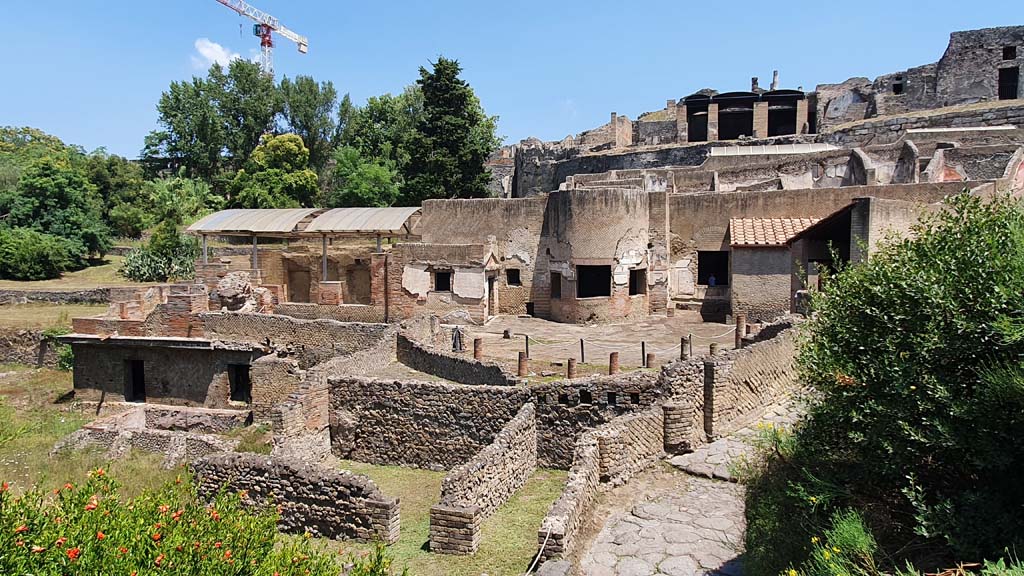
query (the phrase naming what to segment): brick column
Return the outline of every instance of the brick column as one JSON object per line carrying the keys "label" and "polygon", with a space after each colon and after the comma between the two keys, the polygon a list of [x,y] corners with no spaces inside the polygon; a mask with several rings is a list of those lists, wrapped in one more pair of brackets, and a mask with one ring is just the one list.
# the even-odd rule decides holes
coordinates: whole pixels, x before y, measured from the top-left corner
{"label": "brick column", "polygon": [[809,133],[808,102],[806,99],[801,99],[796,101],[796,128],[797,134],[804,134]]}
{"label": "brick column", "polygon": [[718,115],[718,109],[719,107],[717,103],[712,102],[708,105],[707,116],[707,141],[713,141],[718,140],[719,136]]}
{"label": "brick column", "polygon": [[753,116],[753,136],[756,138],[766,138],[768,135],[768,102],[764,101],[759,101],[754,103]]}

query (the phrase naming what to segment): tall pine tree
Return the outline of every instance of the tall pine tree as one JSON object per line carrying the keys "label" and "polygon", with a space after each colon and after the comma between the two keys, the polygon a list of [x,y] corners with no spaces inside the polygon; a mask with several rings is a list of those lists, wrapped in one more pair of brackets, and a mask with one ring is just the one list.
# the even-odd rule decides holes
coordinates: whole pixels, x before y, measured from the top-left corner
{"label": "tall pine tree", "polygon": [[484,164],[489,155],[500,143],[495,135],[496,117],[485,116],[478,99],[468,84],[460,78],[461,68],[458,62],[441,57],[434,63],[432,72],[421,66],[418,82],[423,98],[423,113],[413,137],[412,158],[406,170],[406,183],[399,203],[418,206],[423,200],[435,198],[469,198],[485,196],[490,175]]}

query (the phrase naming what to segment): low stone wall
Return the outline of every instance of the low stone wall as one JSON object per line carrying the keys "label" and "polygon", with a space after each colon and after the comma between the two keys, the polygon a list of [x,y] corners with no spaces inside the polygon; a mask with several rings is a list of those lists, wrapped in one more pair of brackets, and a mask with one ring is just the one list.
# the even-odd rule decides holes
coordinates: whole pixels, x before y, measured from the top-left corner
{"label": "low stone wall", "polygon": [[543,520],[538,531],[538,553],[542,561],[563,556],[571,552],[575,543],[575,538],[597,495],[600,475],[600,458],[598,440],[591,431],[579,436],[576,442],[571,466],[563,493],[555,502]]}
{"label": "low stone wall", "polygon": [[846,146],[853,144],[884,144],[897,141],[909,129],[948,127],[957,128],[979,126],[1020,125],[1024,124],[1024,106],[1017,101],[1007,101],[995,103],[991,102],[966,108],[957,107],[891,116],[859,121],[835,127],[833,132],[823,135],[826,142]]}
{"label": "low stone wall", "polygon": [[481,523],[523,486],[537,466],[537,433],[534,406],[527,403],[505,426],[492,442],[469,461],[451,471],[442,482],[440,502],[430,509],[430,551],[451,554],[474,554],[479,546]]}
{"label": "low stone wall", "polygon": [[361,541],[380,540],[389,545],[398,540],[400,520],[398,500],[384,495],[372,480],[365,476],[312,464],[296,463],[283,459],[251,454],[221,454],[202,458],[192,465],[198,484],[200,497],[209,498],[224,486],[237,491],[246,491],[253,504],[278,504],[281,510],[280,529],[285,532],[304,533],[335,539],[353,539]]}
{"label": "low stone wall", "polygon": [[382,307],[362,304],[347,304],[333,305],[309,303],[280,303],[275,306],[274,313],[300,319],[312,320],[317,319],[330,319],[342,322],[381,323],[386,322],[386,313]]}
{"label": "low stone wall", "polygon": [[598,441],[600,460],[600,478],[602,482],[609,482],[615,485],[623,484],[631,477],[662,457],[664,453],[664,415],[662,406],[656,406],[641,412],[622,416],[596,430],[594,434]]}
{"label": "low stone wall", "polygon": [[321,461],[331,454],[331,444],[329,422],[329,386],[327,380],[315,377],[304,380],[288,398],[273,407],[271,418],[274,445],[272,452],[274,456],[300,461]]}
{"label": "low stone wall", "polygon": [[105,304],[109,301],[110,293],[110,288],[94,288],[79,290],[26,290],[0,289],[0,304],[36,302],[45,302],[63,304]]}
{"label": "low stone wall", "polygon": [[151,405],[143,406],[145,428],[149,429],[192,432],[203,434],[222,434],[236,428],[244,427],[250,423],[251,417],[247,412],[234,410],[201,409]]}
{"label": "low stone wall", "polygon": [[413,369],[458,383],[476,385],[496,385],[507,386],[519,384],[519,379],[504,370],[500,364],[488,361],[480,361],[444,351],[437,348],[429,348],[414,341],[401,332],[397,337],[397,360]]}
{"label": "low stone wall", "polygon": [[44,337],[42,330],[0,330],[0,363],[9,363],[22,364],[40,367],[57,367],[57,356],[56,349],[60,344]]}
{"label": "low stone wall", "polygon": [[530,399],[530,392],[524,387],[513,387],[453,384],[440,382],[394,381],[352,377],[329,378],[330,408],[330,422],[332,450],[338,456],[371,463],[405,465],[436,469],[450,469],[467,461],[490,443],[500,431]]}

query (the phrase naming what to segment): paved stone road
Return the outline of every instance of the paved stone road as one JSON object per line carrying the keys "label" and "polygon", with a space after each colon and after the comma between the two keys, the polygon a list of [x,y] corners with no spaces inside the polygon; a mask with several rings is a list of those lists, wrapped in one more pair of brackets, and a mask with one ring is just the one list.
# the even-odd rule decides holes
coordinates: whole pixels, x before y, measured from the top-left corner
{"label": "paved stone road", "polygon": [[[689,475],[679,475],[675,489],[661,491],[645,501],[634,501],[630,508],[610,516],[580,562],[581,573],[590,576],[739,576],[742,572],[742,542],[744,530],[744,488],[732,481],[730,462],[749,453],[750,447],[745,440],[755,433],[756,425],[701,448],[693,453],[669,459],[672,465]],[[787,403],[769,409],[761,420],[776,425],[788,425],[796,418],[793,404]]]}

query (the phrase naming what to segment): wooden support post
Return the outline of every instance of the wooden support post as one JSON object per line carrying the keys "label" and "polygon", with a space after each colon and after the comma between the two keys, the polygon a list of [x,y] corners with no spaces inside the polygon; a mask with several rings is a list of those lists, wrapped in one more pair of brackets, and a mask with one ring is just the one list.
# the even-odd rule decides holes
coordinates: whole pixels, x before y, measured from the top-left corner
{"label": "wooden support post", "polygon": [[644,368],[648,367],[646,363],[647,354],[646,353],[646,342],[641,340],[641,364]]}
{"label": "wooden support post", "polygon": [[252,246],[251,265],[253,270],[258,270],[258,238],[255,234],[252,238]]}
{"label": "wooden support post", "polygon": [[208,238],[206,234],[201,235],[202,241],[202,246],[203,264],[205,265],[209,263],[208,258]]}
{"label": "wooden support post", "polygon": [[584,363],[586,362],[585,357],[585,349],[584,340],[582,337],[580,340],[580,363]]}
{"label": "wooden support post", "polygon": [[524,338],[525,354],[527,359],[531,358],[530,357],[529,348],[529,336],[526,334],[524,334]]}
{"label": "wooden support post", "polygon": [[688,358],[687,341],[686,337],[680,337],[680,360],[685,360]]}

